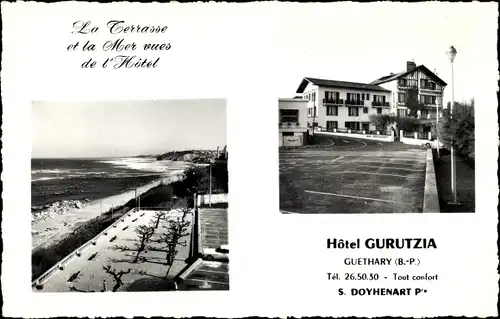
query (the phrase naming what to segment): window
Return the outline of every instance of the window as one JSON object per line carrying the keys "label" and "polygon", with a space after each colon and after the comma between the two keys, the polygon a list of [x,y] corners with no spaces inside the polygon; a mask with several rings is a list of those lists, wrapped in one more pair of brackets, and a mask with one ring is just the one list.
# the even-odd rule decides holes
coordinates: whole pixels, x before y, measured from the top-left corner
{"label": "window", "polygon": [[351,116],[359,116],[359,108],[357,107],[349,107],[348,110],[348,115]]}
{"label": "window", "polygon": [[380,103],[385,103],[385,99],[386,97],[382,95],[373,95],[373,102]]}
{"label": "window", "polygon": [[312,102],[315,102],[316,100],[316,94],[314,91],[312,94]]}
{"label": "window", "polygon": [[332,131],[333,129],[337,129],[338,127],[338,121],[326,121],[326,125],[327,131]]}
{"label": "window", "polygon": [[421,110],[421,118],[423,119],[427,119],[428,117],[428,111],[426,110]]}
{"label": "window", "polygon": [[338,107],[336,106],[328,106],[326,110],[327,112],[326,116],[338,116]]}
{"label": "window", "polygon": [[363,113],[366,114],[368,113],[368,108],[367,107],[363,107]]}
{"label": "window", "polygon": [[435,105],[436,103],[436,96],[426,95],[421,95],[420,101],[421,103]]}
{"label": "window", "polygon": [[299,116],[299,110],[293,109],[283,109],[281,110],[280,111],[280,123],[297,123],[299,122],[298,118]]}
{"label": "window", "polygon": [[421,83],[420,84],[421,88],[425,88],[423,89],[427,88],[427,80],[425,79],[421,79]]}
{"label": "window", "polygon": [[370,99],[370,95],[368,92],[366,95],[366,99],[369,100]]}
{"label": "window", "polygon": [[312,113],[311,112],[311,108],[308,108],[308,115],[310,118]]}
{"label": "window", "polygon": [[399,109],[397,110],[398,116],[403,117],[407,116],[406,115],[406,109]]}
{"label": "window", "polygon": [[339,92],[327,91],[325,91],[325,100],[330,101],[335,101],[339,100]]}
{"label": "window", "polygon": [[361,99],[364,100],[365,100],[365,94],[364,93],[360,96],[362,96]]}
{"label": "window", "polygon": [[377,108],[377,114],[382,114],[382,108]]}
{"label": "window", "polygon": [[406,102],[406,94],[404,93],[398,93],[398,102]]}
{"label": "window", "polygon": [[282,132],[282,135],[285,136],[294,136],[294,132]]}

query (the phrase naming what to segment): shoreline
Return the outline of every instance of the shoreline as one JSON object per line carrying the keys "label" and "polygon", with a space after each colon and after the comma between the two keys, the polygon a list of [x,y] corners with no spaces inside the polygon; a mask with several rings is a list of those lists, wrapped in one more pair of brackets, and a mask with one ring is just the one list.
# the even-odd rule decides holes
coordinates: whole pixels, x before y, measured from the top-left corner
{"label": "shoreline", "polygon": [[168,185],[182,179],[182,173],[179,173],[162,176],[155,180],[130,190],[102,198],[92,200],[83,204],[81,208],[73,208],[43,220],[35,221],[32,220],[32,252],[40,248],[44,248],[49,246],[60,240],[65,236],[69,234],[80,225],[108,211],[113,207],[119,207],[124,205],[130,200],[135,198],[135,189],[138,190],[137,195],[142,194],[153,188],[162,184]]}

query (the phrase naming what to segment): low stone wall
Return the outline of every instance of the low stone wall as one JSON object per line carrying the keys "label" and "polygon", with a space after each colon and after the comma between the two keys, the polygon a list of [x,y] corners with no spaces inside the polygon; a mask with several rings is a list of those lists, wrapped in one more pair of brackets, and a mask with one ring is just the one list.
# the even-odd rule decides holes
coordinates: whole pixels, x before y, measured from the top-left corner
{"label": "low stone wall", "polygon": [[316,132],[316,134],[318,134],[330,136],[341,136],[355,138],[371,140],[375,140],[383,142],[394,142],[394,136],[390,135],[382,135],[368,134],[350,133],[330,132],[324,131],[320,131],[322,132]]}
{"label": "low stone wall", "polygon": [[423,209],[423,213],[440,213],[439,199],[437,190],[437,186],[434,166],[433,157],[433,153],[432,149],[427,149],[427,161],[426,166],[425,185],[424,194]]}

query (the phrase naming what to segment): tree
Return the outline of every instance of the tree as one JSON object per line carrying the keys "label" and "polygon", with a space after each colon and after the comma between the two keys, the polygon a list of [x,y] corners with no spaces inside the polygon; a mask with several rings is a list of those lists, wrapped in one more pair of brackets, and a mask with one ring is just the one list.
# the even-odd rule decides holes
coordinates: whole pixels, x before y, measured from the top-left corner
{"label": "tree", "polygon": [[185,220],[178,217],[177,219],[169,220],[166,227],[167,231],[160,239],[160,242],[166,243],[166,259],[169,266],[166,273],[165,278],[167,278],[172,265],[174,260],[178,253],[177,246],[180,245],[184,247],[187,245],[187,241],[179,241],[184,237],[188,236],[191,233],[187,230],[191,224],[190,222]]}
{"label": "tree", "polygon": [[388,114],[374,114],[369,117],[371,122],[375,125],[376,129],[383,132],[387,131],[387,127],[391,124],[395,122],[395,118],[394,115]]}
{"label": "tree", "polygon": [[136,228],[135,232],[137,233],[138,237],[138,243],[136,243],[137,249],[137,253],[133,261],[134,263],[138,263],[139,256],[145,249],[147,244],[153,235],[156,229],[152,226],[142,225]]}
{"label": "tree", "polygon": [[418,122],[416,118],[412,117],[404,116],[406,117],[400,116],[399,115],[396,119],[396,123],[398,130],[409,131],[415,131],[415,130],[418,126]]}
{"label": "tree", "polygon": [[443,116],[439,122],[438,129],[440,141],[444,144],[444,147],[449,149],[452,145],[461,155],[471,158],[474,158],[475,138],[475,114],[475,102],[472,98],[469,102],[455,102],[452,116],[450,112],[450,104],[448,104],[448,109],[443,111]]}
{"label": "tree", "polygon": [[191,213],[192,208],[191,210],[189,203],[189,201],[188,200],[184,198],[181,202],[181,207],[180,209],[183,214],[182,216],[182,220],[184,221],[186,216]]}
{"label": "tree", "polygon": [[[115,282],[115,284],[112,289],[113,292],[116,292],[123,284],[122,279],[123,275],[127,274],[131,272],[131,268],[126,271],[122,270],[118,271],[116,269],[112,269],[110,265],[106,265],[108,266],[103,266],[103,270],[108,274],[110,274]],[[104,286],[106,285],[104,281]]]}
{"label": "tree", "polygon": [[154,217],[154,226],[152,226],[156,229],[158,228],[160,220],[164,219],[167,214],[167,212],[171,210],[173,206],[172,202],[168,202],[165,207],[163,207],[161,211],[159,211],[155,212]]}

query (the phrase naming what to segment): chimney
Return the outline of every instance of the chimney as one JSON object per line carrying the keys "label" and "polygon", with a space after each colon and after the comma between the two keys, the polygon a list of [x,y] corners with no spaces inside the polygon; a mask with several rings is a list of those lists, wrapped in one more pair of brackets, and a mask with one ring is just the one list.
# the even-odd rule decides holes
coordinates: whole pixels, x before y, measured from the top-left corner
{"label": "chimney", "polygon": [[409,71],[415,68],[416,68],[416,63],[413,61],[407,61],[407,71]]}

